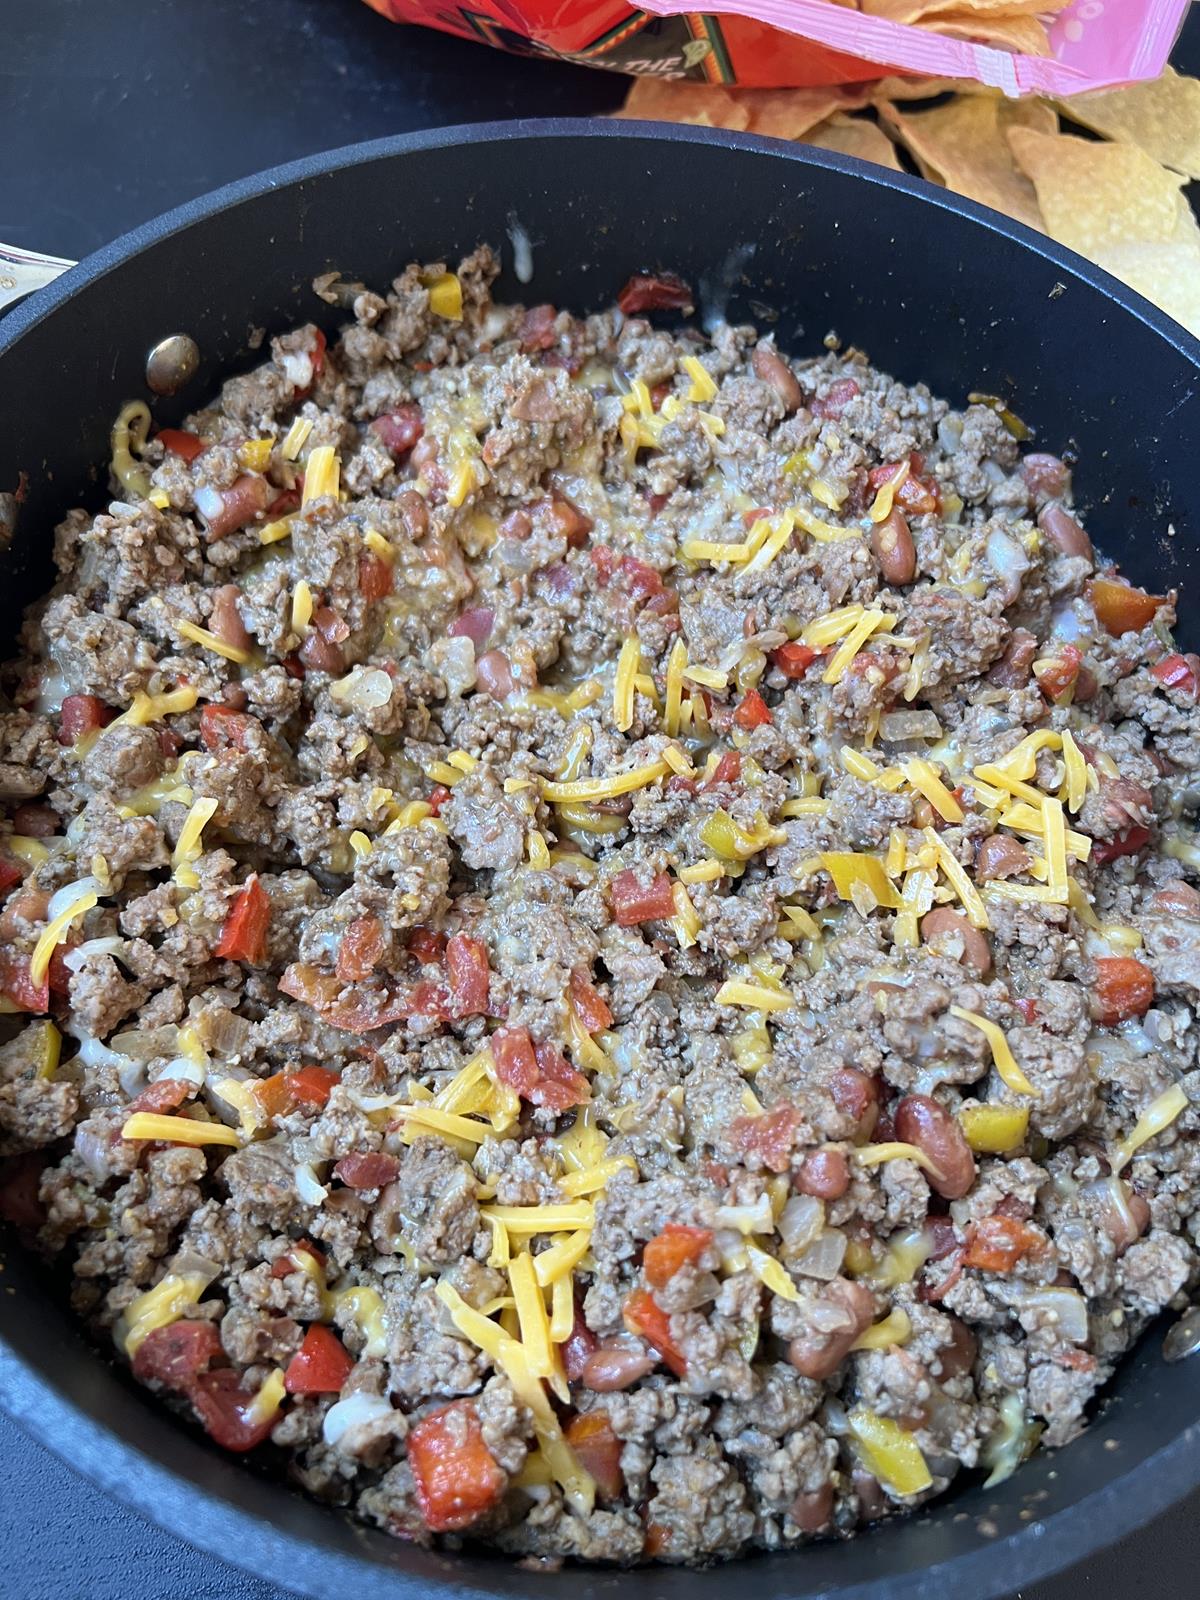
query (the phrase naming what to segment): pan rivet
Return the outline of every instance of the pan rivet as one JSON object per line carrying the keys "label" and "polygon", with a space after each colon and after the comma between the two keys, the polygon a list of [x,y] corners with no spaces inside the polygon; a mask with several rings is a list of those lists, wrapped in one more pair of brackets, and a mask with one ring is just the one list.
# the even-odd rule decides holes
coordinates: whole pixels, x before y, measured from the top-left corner
{"label": "pan rivet", "polygon": [[178,393],[196,374],[200,359],[199,347],[189,335],[176,334],[159,341],[151,350],[147,358],[145,373],[147,385],[156,394],[168,396]]}
{"label": "pan rivet", "polygon": [[1180,1318],[1167,1335],[1163,1345],[1163,1356],[1168,1361],[1173,1362],[1182,1360],[1200,1351],[1200,1306],[1194,1306]]}

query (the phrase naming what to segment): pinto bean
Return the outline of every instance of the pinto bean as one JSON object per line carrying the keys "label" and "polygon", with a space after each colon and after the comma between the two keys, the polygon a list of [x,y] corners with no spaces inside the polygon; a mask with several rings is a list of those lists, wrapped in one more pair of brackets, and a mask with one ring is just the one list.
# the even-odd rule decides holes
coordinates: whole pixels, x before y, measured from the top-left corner
{"label": "pinto bean", "polygon": [[757,377],[771,386],[782,401],[787,414],[794,413],[802,404],[804,396],[801,386],[788,365],[771,345],[760,344],[755,347],[751,360],[752,368]]}
{"label": "pinto bean", "polygon": [[804,1534],[816,1534],[828,1527],[833,1511],[833,1482],[826,1482],[819,1490],[799,1493],[789,1511],[790,1518]]}
{"label": "pinto bean", "polygon": [[514,685],[510,662],[506,654],[499,649],[486,651],[476,662],[477,680],[481,688],[495,700],[502,700],[511,693]]}
{"label": "pinto bean", "polygon": [[[802,1375],[819,1381],[830,1377],[837,1369],[858,1337],[873,1320],[875,1305],[874,1295],[866,1286],[846,1279],[833,1279],[813,1306],[814,1317],[811,1329],[789,1342],[788,1360]],[[816,1324],[821,1311],[838,1323],[836,1327],[823,1329]]]}
{"label": "pinto bean", "polygon": [[878,1119],[880,1093],[878,1081],[856,1068],[846,1067],[835,1070],[830,1079],[830,1093],[837,1109],[856,1123],[856,1136],[863,1138],[869,1137]]}
{"label": "pinto bean", "polygon": [[825,1200],[835,1200],[845,1194],[850,1184],[850,1168],[846,1157],[840,1150],[827,1149],[809,1152],[793,1179],[794,1186],[799,1193]]}
{"label": "pinto bean", "polygon": [[894,1119],[896,1135],[900,1141],[914,1145],[924,1153],[938,1172],[926,1174],[930,1186],[946,1199],[959,1199],[967,1193],[975,1179],[976,1171],[974,1157],[956,1120],[938,1101],[927,1095],[913,1094],[903,1098],[895,1110]]}
{"label": "pinto bean", "polygon": [[334,676],[341,676],[345,670],[345,657],[339,645],[328,640],[316,626],[309,630],[299,650],[300,659],[307,667],[326,672]]}
{"label": "pinto bean", "polygon": [[976,851],[976,875],[980,882],[990,879],[1006,878],[1027,869],[1031,862],[1030,854],[1017,840],[1009,836],[994,834],[981,841]]}
{"label": "pinto bean", "polygon": [[963,914],[948,906],[935,908],[926,914],[920,924],[921,937],[926,943],[951,936],[961,940],[962,952],[958,960],[977,977],[984,977],[990,972],[992,964],[991,950],[985,935],[971,924]]}
{"label": "pinto bean", "polygon": [[1038,524],[1053,546],[1063,555],[1086,558],[1089,562],[1095,560],[1092,544],[1086,532],[1076,520],[1058,504],[1051,504],[1044,507],[1038,518]]}
{"label": "pinto bean", "polygon": [[1200,920],[1200,894],[1191,886],[1180,879],[1160,889],[1151,897],[1148,908],[1151,912],[1168,914],[1191,920]]}
{"label": "pinto bean", "polygon": [[582,1380],[584,1386],[595,1392],[607,1393],[626,1389],[655,1368],[658,1358],[618,1345],[602,1344],[589,1355],[583,1367]]}
{"label": "pinto bean", "polygon": [[882,575],[889,584],[900,586],[912,583],[916,575],[916,552],[907,519],[899,507],[894,506],[887,517],[873,527],[870,537],[871,548],[879,564]]}

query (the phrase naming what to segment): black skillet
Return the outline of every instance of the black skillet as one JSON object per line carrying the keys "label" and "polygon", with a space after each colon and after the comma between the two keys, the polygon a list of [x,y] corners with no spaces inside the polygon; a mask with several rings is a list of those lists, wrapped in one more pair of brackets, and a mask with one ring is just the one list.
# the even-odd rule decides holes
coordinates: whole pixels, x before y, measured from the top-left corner
{"label": "black skillet", "polygon": [[[783,348],[807,355],[832,330],[907,383],[919,380],[957,404],[972,390],[1002,395],[1036,431],[1039,446],[1077,459],[1076,486],[1096,541],[1140,584],[1190,591],[1200,526],[1197,460],[1200,343],[1117,282],[1020,226],[914,180],[823,152],[725,133],[622,123],[526,122],[404,136],[294,163],[187,205],[106,248],[0,321],[0,495],[24,485],[0,603],[9,640],[24,604],[47,585],[51,527],[70,505],[102,503],[110,423],[125,399],[146,397],[145,354],[168,334],[188,333],[200,349],[199,373],[177,399],[153,401],[156,422],[174,424],[227,374],[253,364],[252,335],[311,318],[332,329],[339,316],[310,293],[311,277],[332,268],[381,288],[407,260],[457,256],[483,239],[506,247],[500,294],[589,310],[606,304],[633,270],[671,268],[702,287],[705,312],[770,322]],[[1165,1366],[1157,1327],[1121,1369],[1087,1434],[1061,1453],[1040,1455],[992,1491],[974,1481],[915,1517],[886,1525],[851,1543],[750,1559],[728,1569],[529,1572],[495,1556],[423,1553],[371,1532],[223,1453],[169,1417],[91,1347],[53,1289],[47,1268],[0,1240],[0,1402],[41,1441],[103,1486],[197,1546],[304,1594],[383,1600],[451,1587],[463,1595],[579,1600],[712,1600],[747,1585],[765,1600],[996,1597],[1093,1554],[1200,1484],[1200,1360]],[[533,239],[533,280],[517,283],[506,235],[515,222]],[[1180,607],[1183,640],[1198,643],[1187,603]]]}

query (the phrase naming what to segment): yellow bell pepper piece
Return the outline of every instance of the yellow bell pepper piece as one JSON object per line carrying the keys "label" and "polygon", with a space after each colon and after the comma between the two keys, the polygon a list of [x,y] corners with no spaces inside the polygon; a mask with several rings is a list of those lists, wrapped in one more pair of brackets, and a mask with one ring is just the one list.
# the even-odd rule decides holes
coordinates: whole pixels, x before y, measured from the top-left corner
{"label": "yellow bell pepper piece", "polygon": [[883,1417],[863,1407],[859,1407],[848,1414],[847,1423],[864,1465],[877,1479],[884,1489],[901,1496],[916,1495],[932,1486],[932,1477],[919,1447],[912,1436],[891,1419]]}
{"label": "yellow bell pepper piece", "polygon": [[959,1120],[968,1144],[973,1151],[982,1154],[1005,1154],[1017,1148],[1025,1138],[1029,1122],[1029,1108],[967,1102],[959,1111]]}

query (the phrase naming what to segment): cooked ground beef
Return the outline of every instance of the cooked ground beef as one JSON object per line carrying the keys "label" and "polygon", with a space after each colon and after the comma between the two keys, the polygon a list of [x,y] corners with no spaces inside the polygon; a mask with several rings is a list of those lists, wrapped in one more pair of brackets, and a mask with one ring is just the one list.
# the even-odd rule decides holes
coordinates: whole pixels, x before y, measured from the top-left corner
{"label": "cooked ground beef", "polygon": [[227,1449],[264,1451],[309,1490],[406,1539],[477,1537],[535,1557],[686,1562],[837,1534],[925,1501],[962,1471],[1011,1472],[1038,1441],[1069,1442],[1123,1349],[1195,1280],[1200,1160],[1195,1134],[1200,849],[1191,834],[1200,662],[1172,648],[1173,600],[1143,595],[1091,554],[1061,461],[1019,452],[1000,415],[899,385],[849,350],[791,362],[750,327],[665,331],[631,309],[590,316],[493,304],[494,256],[483,248],[457,268],[409,266],[385,296],[363,291],[336,341],[307,325],[273,341],[269,362],[114,464],[113,502],[57,532],[58,584],[29,615],[1,716],[0,979],[12,1035],[0,1049],[0,1213],[73,1266],[78,1310],[142,1381]]}

